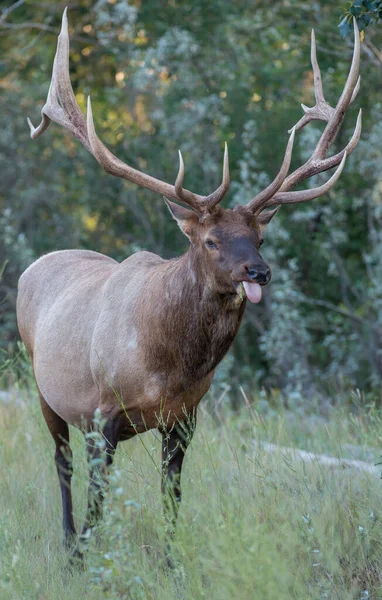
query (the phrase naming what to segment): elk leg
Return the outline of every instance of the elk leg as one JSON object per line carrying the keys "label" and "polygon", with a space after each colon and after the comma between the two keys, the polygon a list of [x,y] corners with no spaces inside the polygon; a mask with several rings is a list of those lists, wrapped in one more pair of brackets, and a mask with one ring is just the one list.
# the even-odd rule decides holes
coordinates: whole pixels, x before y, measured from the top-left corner
{"label": "elk leg", "polygon": [[164,508],[166,518],[169,531],[170,537],[174,535],[176,522],[181,499],[181,471],[185,453],[192,439],[196,424],[196,409],[188,415],[186,420],[175,425],[168,431],[162,430],[162,489]]}
{"label": "elk leg", "polygon": [[89,471],[90,481],[88,491],[88,504],[85,522],[81,535],[83,539],[86,539],[90,533],[91,529],[95,526],[102,516],[102,506],[107,486],[107,475],[108,469],[112,464],[119,437],[118,426],[116,420],[109,420],[102,429],[102,438],[105,442],[105,448],[100,447],[99,441],[91,439],[87,439],[87,452],[89,464]]}
{"label": "elk leg", "polygon": [[43,415],[56,446],[55,456],[55,460],[61,492],[63,516],[64,544],[69,548],[73,543],[76,533],[73,516],[72,498],[71,493],[72,461],[72,452],[69,445],[69,429],[67,423],[58,415],[53,411],[39,391],[40,401]]}

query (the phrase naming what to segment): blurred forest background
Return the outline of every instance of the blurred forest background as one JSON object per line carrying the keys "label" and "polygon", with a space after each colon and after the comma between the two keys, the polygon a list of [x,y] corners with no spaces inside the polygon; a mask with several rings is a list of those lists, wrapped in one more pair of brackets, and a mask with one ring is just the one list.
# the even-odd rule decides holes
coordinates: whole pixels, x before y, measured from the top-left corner
{"label": "blurred forest background", "polygon": [[[352,59],[353,33],[341,37],[338,27],[344,8],[341,2],[326,1],[162,0],[74,0],[68,4],[71,39],[71,78],[76,97],[84,111],[86,96],[91,93],[97,133],[123,161],[165,181],[174,182],[178,167],[177,149],[181,148],[186,164],[186,187],[206,195],[220,182],[224,140],[228,140],[232,185],[224,204],[245,203],[274,177],[281,163],[289,130],[301,116],[300,102],[312,105],[313,93],[310,60],[310,29],[314,26],[327,101],[336,104]],[[368,398],[379,398],[382,373],[382,71],[381,32],[375,25],[366,29],[361,51],[361,91],[349,111],[334,151],[343,147],[352,134],[359,106],[364,110],[362,138],[333,192],[304,206],[282,208],[266,233],[262,254],[272,268],[273,279],[260,306],[248,306],[241,330],[217,378],[221,386],[240,384],[282,390],[288,398],[335,397],[359,387]],[[122,260],[136,250],[147,249],[166,257],[178,256],[188,245],[172,220],[160,196],[107,175],[81,145],[56,124],[38,141],[30,140],[26,116],[37,126],[47,93],[64,3],[51,0],[4,2],[0,14],[0,270],[0,361],[18,354],[15,304],[18,275],[34,260],[48,251],[66,248],[90,248]],[[323,126],[312,124],[297,135],[292,167],[296,167],[311,151]]]}

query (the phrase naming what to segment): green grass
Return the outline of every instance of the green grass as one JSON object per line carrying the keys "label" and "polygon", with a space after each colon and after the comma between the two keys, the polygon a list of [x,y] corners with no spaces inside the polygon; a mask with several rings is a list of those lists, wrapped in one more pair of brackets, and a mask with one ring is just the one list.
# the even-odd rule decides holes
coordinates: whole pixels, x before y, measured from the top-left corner
{"label": "green grass", "polygon": [[[22,392],[22,403],[0,404],[0,599],[4,600],[169,599],[199,600],[203,598],[217,600],[248,599],[273,600],[330,598],[341,600],[382,598],[382,482],[377,475],[289,461],[283,454],[254,449],[253,440],[258,439],[338,456],[353,456],[377,462],[381,447],[382,421],[378,411],[358,411],[358,417],[334,409],[328,418],[294,416],[280,409],[262,417],[254,408],[246,408],[235,417],[225,411],[212,417],[202,406],[199,411],[197,431],[186,457],[183,472],[183,499],[176,538],[172,548],[177,567],[170,572],[164,565],[164,532],[159,475],[152,461],[160,463],[160,438],[153,431],[144,435],[146,450],[138,438],[121,444],[117,451],[103,525],[99,529],[100,543],[94,536],[90,543],[85,573],[67,569],[67,555],[61,545],[61,509],[58,483],[53,458],[53,445],[34,394]],[[75,516],[78,526],[83,521],[86,503],[87,471],[83,439],[79,432],[71,430],[75,464],[73,483]]]}

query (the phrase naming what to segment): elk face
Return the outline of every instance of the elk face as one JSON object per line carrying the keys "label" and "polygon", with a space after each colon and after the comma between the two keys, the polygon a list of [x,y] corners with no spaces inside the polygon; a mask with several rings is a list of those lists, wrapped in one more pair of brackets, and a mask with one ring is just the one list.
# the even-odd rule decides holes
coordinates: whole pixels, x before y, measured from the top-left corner
{"label": "elk face", "polygon": [[247,297],[252,302],[256,303],[260,301],[262,296],[261,286],[265,286],[271,280],[271,270],[262,257],[259,250],[263,240],[263,231],[277,210],[267,212],[255,217],[249,210],[242,206],[236,206],[233,210],[216,207],[212,213],[202,216],[171,202],[167,200],[167,206],[182,231],[190,240],[194,251],[200,259],[199,263],[203,268],[207,280],[218,293],[234,294],[239,291],[242,283]]}

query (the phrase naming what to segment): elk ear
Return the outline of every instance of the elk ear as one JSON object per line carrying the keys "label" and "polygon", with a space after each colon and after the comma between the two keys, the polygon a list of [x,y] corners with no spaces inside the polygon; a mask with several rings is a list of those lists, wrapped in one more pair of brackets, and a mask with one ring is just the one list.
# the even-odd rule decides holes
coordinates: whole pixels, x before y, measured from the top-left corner
{"label": "elk ear", "polygon": [[258,225],[260,226],[261,230],[264,230],[265,228],[277,213],[280,207],[281,206],[277,206],[275,209],[261,213],[256,219]]}
{"label": "elk ear", "polygon": [[163,197],[166,204],[172,216],[177,222],[179,227],[184,234],[191,240],[191,236],[193,227],[199,222],[199,218],[197,214],[193,211],[185,208],[169,200],[165,197]]}

